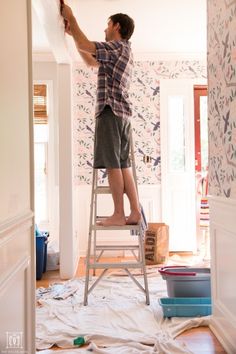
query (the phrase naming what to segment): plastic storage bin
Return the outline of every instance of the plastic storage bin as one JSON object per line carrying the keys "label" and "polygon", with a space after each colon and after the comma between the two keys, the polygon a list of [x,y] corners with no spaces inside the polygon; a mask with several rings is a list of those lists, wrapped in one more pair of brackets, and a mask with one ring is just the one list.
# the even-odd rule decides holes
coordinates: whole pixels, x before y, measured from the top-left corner
{"label": "plastic storage bin", "polygon": [[44,232],[40,233],[36,233],[36,280],[40,280],[42,278],[42,274],[46,271],[47,261],[47,250],[48,236],[49,236],[47,232]]}
{"label": "plastic storage bin", "polygon": [[211,277],[209,268],[203,268],[181,267],[162,267],[159,271],[165,281],[166,279],[167,289],[167,293],[169,297],[211,297],[211,283],[210,279]]}
{"label": "plastic storage bin", "polygon": [[161,305],[163,312],[164,317],[189,317],[204,316],[211,315],[211,298],[209,297],[197,298],[180,298],[172,297],[174,298],[168,297],[170,298],[160,298],[159,300],[159,304]]}

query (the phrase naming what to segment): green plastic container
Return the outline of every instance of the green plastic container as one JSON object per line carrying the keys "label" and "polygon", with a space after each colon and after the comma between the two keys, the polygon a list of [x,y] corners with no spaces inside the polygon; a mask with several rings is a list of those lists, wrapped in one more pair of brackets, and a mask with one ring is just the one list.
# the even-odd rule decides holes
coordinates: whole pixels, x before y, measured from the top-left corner
{"label": "green plastic container", "polygon": [[162,308],[164,317],[199,317],[204,316],[211,315],[211,297],[195,297],[191,298],[185,297],[166,297],[159,299],[159,303]]}

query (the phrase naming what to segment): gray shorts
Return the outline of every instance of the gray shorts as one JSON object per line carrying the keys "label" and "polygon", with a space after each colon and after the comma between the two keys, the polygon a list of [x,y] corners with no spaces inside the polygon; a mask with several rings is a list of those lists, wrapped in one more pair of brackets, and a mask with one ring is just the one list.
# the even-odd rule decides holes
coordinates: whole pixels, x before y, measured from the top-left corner
{"label": "gray shorts", "polygon": [[130,121],[125,119],[120,118],[114,114],[109,105],[107,105],[102,112],[96,119],[95,135],[94,148],[94,168],[112,168],[110,169],[119,168],[127,168],[131,166],[129,155],[130,149],[131,127]]}

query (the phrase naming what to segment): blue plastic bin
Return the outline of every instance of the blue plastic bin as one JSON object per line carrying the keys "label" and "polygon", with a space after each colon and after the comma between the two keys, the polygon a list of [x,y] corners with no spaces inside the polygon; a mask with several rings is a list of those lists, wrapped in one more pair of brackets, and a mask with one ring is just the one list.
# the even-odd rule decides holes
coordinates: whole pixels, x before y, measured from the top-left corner
{"label": "blue plastic bin", "polygon": [[195,297],[191,298],[185,297],[184,298],[178,297],[169,297],[167,298],[160,298],[159,303],[162,308],[164,317],[195,317],[211,315],[211,297]]}
{"label": "blue plastic bin", "polygon": [[36,279],[39,280],[42,278],[42,274],[46,271],[47,263],[47,248],[48,238],[49,234],[47,232],[43,232],[39,233],[37,231],[36,236]]}

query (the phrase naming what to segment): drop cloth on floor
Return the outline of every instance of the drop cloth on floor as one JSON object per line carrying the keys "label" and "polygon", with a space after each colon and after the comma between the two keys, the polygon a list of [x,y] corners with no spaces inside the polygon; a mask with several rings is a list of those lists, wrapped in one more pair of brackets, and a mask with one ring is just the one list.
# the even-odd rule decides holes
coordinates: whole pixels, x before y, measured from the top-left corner
{"label": "drop cloth on floor", "polygon": [[[145,295],[132,281],[129,277],[109,276],[101,280],[89,296],[88,306],[83,306],[84,278],[75,279],[65,283],[69,289],[73,289],[72,294],[63,300],[57,300],[49,296],[41,296],[38,300],[42,306],[37,307],[36,340],[36,349],[46,349],[55,344],[62,348],[73,347],[73,339],[79,336],[85,337],[86,342],[90,342],[89,348],[95,353],[133,354],[166,353],[191,353],[188,349],[173,339],[179,334],[189,328],[197,327],[201,325],[208,325],[209,317],[197,318],[181,318],[163,319],[162,310],[157,299],[166,295],[166,283],[160,275],[148,279],[151,303],[148,307],[145,302]],[[77,291],[73,290],[77,286]],[[142,282],[142,276],[139,281]]]}

